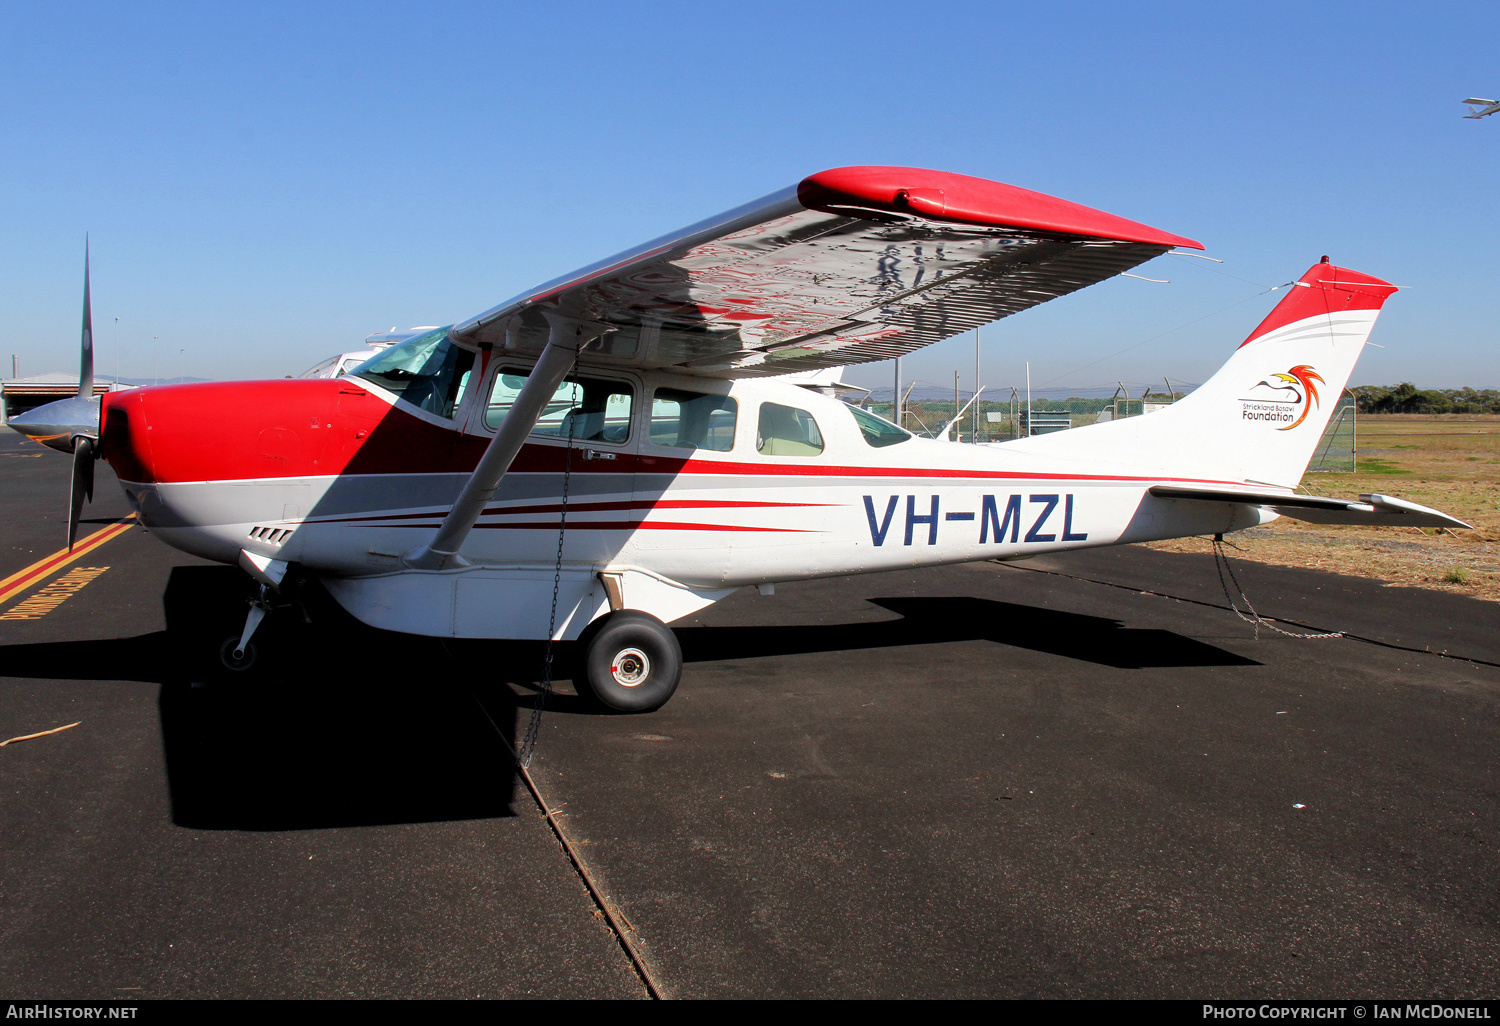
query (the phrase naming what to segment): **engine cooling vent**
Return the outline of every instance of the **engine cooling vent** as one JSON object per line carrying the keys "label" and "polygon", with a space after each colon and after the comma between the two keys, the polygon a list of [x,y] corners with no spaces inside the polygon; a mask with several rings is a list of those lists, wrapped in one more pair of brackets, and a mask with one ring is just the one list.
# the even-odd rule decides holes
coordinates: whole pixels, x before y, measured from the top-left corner
{"label": "engine cooling vent", "polygon": [[278,545],[293,533],[293,529],[285,527],[258,526],[249,531],[249,538]]}

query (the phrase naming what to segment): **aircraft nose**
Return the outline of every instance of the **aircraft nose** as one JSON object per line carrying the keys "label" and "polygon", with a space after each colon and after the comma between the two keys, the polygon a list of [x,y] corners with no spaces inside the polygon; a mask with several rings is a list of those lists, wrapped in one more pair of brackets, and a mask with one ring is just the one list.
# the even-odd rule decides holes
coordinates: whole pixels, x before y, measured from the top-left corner
{"label": "aircraft nose", "polygon": [[6,424],[37,442],[66,453],[73,453],[75,436],[98,437],[100,424],[100,403],[98,398],[71,397],[41,406],[9,419]]}

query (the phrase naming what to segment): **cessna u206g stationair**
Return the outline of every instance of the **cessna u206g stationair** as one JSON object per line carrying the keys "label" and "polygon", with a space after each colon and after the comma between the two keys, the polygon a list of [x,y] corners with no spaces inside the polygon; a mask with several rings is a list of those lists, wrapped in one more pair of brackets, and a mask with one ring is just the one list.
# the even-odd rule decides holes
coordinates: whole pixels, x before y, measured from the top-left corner
{"label": "cessna u206g stationair", "polygon": [[[1349,502],[1293,492],[1392,285],[1322,261],[1306,273],[1212,379],[1182,401],[1156,414],[984,447],[924,439],[825,394],[840,366],[895,357],[1116,275],[1191,240],[1035,192],[970,177],[909,168],[842,167],[536,288],[474,318],[405,339],[338,379],[168,385],[61,402],[11,423],[76,459],[71,537],[96,455],[110,462],[145,525],[171,546],[243,568],[270,593],[315,578],[355,617],[377,628],[442,637],[580,640],[579,689],[615,710],[654,710],[676,689],[682,657],[668,624],[748,585],[1240,530],[1285,515],[1315,522],[1466,526],[1436,511],[1377,494]],[[222,652],[231,665],[248,658],[264,600]]]}

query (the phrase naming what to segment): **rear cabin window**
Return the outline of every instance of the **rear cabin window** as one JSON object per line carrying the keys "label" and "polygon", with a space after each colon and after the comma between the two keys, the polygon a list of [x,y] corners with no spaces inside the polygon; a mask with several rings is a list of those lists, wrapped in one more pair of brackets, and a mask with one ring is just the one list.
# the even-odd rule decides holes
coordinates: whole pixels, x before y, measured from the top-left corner
{"label": "rear cabin window", "polygon": [[852,406],[848,407],[856,422],[865,441],[873,447],[879,448],[903,442],[912,437],[908,432],[892,423],[865,410]]}
{"label": "rear cabin window", "polygon": [[387,349],[358,366],[352,373],[396,394],[404,401],[438,416],[451,419],[463,397],[474,362],[475,353],[449,341],[447,328],[441,328]]}
{"label": "rear cabin window", "polygon": [[[531,433],[591,442],[622,443],[629,440],[634,388],[626,382],[589,378],[570,378],[562,383],[547,404]],[[485,415],[486,426],[494,430],[501,424],[529,376],[529,370],[502,370],[496,377]]]}
{"label": "rear cabin window", "polygon": [[703,393],[677,389],[661,388],[654,391],[650,419],[650,439],[653,444],[669,447],[729,452],[733,446],[737,415],[737,401],[729,396]]}
{"label": "rear cabin window", "polygon": [[765,455],[784,456],[815,456],[821,454],[824,448],[823,438],[812,415],[804,410],[772,403],[763,403],[760,408],[757,433],[757,451]]}

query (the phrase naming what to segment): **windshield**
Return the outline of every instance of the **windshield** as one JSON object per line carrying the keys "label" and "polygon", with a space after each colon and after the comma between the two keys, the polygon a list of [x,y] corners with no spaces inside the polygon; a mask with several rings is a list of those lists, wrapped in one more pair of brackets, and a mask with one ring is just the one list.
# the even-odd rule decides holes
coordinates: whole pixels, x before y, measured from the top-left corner
{"label": "windshield", "polygon": [[855,419],[866,442],[873,447],[884,447],[902,442],[912,437],[909,433],[884,419],[853,405],[847,407]]}
{"label": "windshield", "polygon": [[444,327],[416,337],[383,351],[349,372],[397,395],[403,400],[440,417],[452,418],[463,396],[474,361],[474,353],[455,344],[448,338],[448,328]]}

